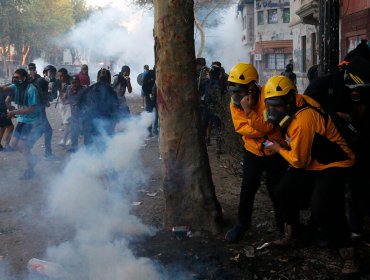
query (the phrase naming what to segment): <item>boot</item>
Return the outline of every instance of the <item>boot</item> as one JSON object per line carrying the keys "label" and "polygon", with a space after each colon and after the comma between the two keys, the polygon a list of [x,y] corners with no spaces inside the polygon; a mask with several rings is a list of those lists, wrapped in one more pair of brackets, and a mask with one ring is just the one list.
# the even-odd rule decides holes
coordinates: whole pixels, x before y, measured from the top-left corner
{"label": "boot", "polygon": [[291,225],[285,223],[284,226],[284,233],[282,237],[272,242],[272,246],[273,245],[277,247],[283,247],[294,246],[296,240],[293,238],[293,234],[292,227]]}
{"label": "boot", "polygon": [[355,248],[352,247],[348,248],[341,248],[340,247],[339,252],[344,262],[341,274],[341,279],[359,279],[359,273],[357,265],[355,260],[354,253],[354,249]]}

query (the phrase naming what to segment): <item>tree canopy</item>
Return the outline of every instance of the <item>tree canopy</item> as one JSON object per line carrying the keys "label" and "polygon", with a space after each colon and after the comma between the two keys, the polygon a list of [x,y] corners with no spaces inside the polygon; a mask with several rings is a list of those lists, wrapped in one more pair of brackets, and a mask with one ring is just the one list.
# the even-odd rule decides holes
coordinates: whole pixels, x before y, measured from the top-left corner
{"label": "tree canopy", "polygon": [[16,58],[13,58],[21,64],[25,64],[27,56],[31,53],[36,57],[42,52],[53,52],[57,47],[54,40],[69,29],[75,24],[81,21],[88,16],[91,12],[87,6],[85,0],[59,0],[49,1],[27,0],[10,0],[12,1],[0,0],[0,49],[4,62],[9,55],[12,48],[15,49]]}

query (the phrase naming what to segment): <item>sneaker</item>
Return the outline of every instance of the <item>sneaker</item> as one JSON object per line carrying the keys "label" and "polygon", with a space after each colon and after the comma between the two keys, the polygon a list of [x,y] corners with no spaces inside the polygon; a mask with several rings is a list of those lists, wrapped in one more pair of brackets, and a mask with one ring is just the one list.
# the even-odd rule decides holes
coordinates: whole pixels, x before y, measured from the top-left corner
{"label": "sneaker", "polygon": [[22,176],[19,177],[19,180],[28,180],[34,177],[34,175],[35,175],[33,170],[31,169],[27,169]]}
{"label": "sneaker", "polygon": [[68,139],[66,143],[64,144],[67,146],[73,145],[72,144],[72,143],[71,139]]}
{"label": "sneaker", "polygon": [[225,238],[226,241],[230,243],[238,241],[244,234],[245,233],[247,229],[244,225],[238,224],[236,225],[226,233]]}

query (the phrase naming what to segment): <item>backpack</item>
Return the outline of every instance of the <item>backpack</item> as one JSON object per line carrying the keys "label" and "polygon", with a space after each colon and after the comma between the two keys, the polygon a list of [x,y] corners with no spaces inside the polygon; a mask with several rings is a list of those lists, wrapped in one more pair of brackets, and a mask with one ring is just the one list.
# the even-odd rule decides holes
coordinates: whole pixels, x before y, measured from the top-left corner
{"label": "backpack", "polygon": [[146,74],[143,79],[142,86],[142,88],[145,94],[148,95],[152,93],[152,90],[155,83],[155,74],[154,70],[149,70]]}
{"label": "backpack", "polygon": [[29,82],[31,84],[37,89],[39,101],[43,105],[47,104],[50,100],[49,94],[48,91],[48,84],[43,78],[39,78]]}
{"label": "backpack", "polygon": [[342,136],[351,147],[358,138],[358,133],[354,124],[350,121],[339,117],[335,112],[348,112],[348,104],[350,104],[350,96],[348,90],[344,85],[343,79],[340,79],[340,73],[332,73],[316,78],[307,88],[303,94],[309,96],[319,103],[327,116],[329,116]]}

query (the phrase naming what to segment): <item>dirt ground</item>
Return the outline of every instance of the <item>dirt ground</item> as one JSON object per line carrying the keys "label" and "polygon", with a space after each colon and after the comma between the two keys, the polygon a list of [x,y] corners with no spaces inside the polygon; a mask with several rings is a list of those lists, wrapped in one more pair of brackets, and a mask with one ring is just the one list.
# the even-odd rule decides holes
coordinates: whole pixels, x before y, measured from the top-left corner
{"label": "dirt ground", "polygon": [[[136,256],[148,257],[163,266],[170,274],[169,279],[178,279],[180,271],[184,279],[338,279],[341,267],[340,257],[332,250],[307,244],[291,249],[279,250],[268,247],[260,250],[256,249],[263,244],[274,239],[273,212],[266,190],[263,185],[257,194],[255,203],[252,228],[240,242],[228,245],[224,240],[224,234],[235,221],[239,196],[239,188],[241,177],[232,173],[228,165],[229,156],[227,154],[217,155],[214,141],[208,149],[217,196],[223,208],[225,221],[223,232],[216,236],[210,236],[206,234],[193,231],[190,237],[179,239],[171,232],[159,230],[156,235],[130,245]],[[61,137],[60,121],[55,109],[48,109],[49,119],[54,130],[53,143],[54,153],[60,157],[60,161],[46,161],[42,159],[43,145],[41,140],[36,144],[35,153],[41,158],[36,167],[37,177],[25,182],[18,180],[23,168],[22,158],[18,153],[0,152],[0,172],[1,176],[0,195],[0,261],[6,269],[8,274],[13,275],[12,279],[21,279],[27,272],[27,261],[34,257],[41,258],[48,246],[59,244],[71,238],[74,232],[60,221],[49,219],[45,213],[45,193],[42,188],[48,183],[41,175],[46,171],[49,178],[61,171],[69,155],[57,144]],[[143,220],[145,224],[161,229],[164,200],[161,180],[158,142],[155,137],[147,140],[141,152],[143,163],[150,176],[148,184],[140,189],[137,199],[141,204],[133,207],[132,212]],[[360,258],[363,270],[362,279],[370,279],[370,248],[358,243]],[[130,98],[128,102],[132,112],[137,113],[141,111],[139,98]]]}

